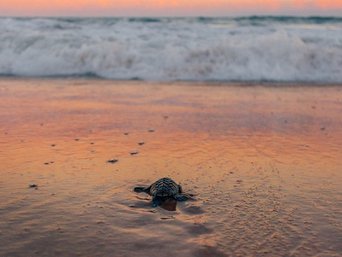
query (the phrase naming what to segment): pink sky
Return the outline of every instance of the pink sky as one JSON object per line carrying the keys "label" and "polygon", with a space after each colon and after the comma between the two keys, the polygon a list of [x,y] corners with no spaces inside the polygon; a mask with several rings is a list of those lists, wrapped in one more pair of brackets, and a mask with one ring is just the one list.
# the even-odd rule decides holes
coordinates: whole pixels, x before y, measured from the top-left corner
{"label": "pink sky", "polygon": [[262,14],[275,15],[279,14],[296,15],[334,15],[341,16],[342,10],[342,0],[0,0],[0,15],[3,16],[217,16],[215,15],[232,16],[258,14]]}

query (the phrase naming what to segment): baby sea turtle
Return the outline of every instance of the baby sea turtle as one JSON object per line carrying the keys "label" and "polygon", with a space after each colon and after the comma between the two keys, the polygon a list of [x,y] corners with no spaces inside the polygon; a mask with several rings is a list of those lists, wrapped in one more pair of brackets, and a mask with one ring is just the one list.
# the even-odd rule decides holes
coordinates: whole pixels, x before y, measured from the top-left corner
{"label": "baby sea turtle", "polygon": [[191,199],[193,195],[189,194],[184,194],[182,190],[182,187],[176,183],[176,182],[169,178],[161,178],[149,186],[147,187],[136,187],[135,186],[134,191],[140,193],[140,192],[144,192],[152,196],[152,207],[156,207],[162,204],[165,200],[170,199],[174,199],[178,201],[185,201]]}

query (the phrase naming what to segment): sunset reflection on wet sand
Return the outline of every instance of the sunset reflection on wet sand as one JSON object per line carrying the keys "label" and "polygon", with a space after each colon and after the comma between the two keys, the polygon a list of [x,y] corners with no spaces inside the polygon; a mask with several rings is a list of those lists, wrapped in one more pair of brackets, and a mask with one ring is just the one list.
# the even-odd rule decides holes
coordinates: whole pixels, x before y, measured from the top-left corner
{"label": "sunset reflection on wet sand", "polygon": [[[340,236],[342,232],[342,151],[342,88],[337,86],[293,86],[289,84],[245,86],[241,84],[171,83],[120,82],[98,80],[64,79],[48,80],[1,79],[0,84],[0,237],[0,256],[257,256],[338,256],[342,251]],[[133,192],[133,186],[144,184],[148,185],[162,177],[170,177],[181,184],[185,191],[196,195],[196,201],[178,202],[175,212],[151,207],[150,196]],[[172,202],[165,207],[171,210],[175,207]],[[37,188],[29,188],[29,184],[37,184]],[[116,163],[107,163],[112,159],[118,159]]]}

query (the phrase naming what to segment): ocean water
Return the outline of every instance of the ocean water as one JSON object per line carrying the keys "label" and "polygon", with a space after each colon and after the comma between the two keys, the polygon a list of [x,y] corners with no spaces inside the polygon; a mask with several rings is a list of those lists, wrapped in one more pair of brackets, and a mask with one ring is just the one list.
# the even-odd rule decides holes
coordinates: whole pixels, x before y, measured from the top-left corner
{"label": "ocean water", "polygon": [[200,18],[0,18],[0,75],[7,76],[52,77],[77,76],[95,76],[100,78],[120,80],[172,81],[261,81],[294,82],[342,83],[342,18],[324,17],[252,17],[230,18]]}

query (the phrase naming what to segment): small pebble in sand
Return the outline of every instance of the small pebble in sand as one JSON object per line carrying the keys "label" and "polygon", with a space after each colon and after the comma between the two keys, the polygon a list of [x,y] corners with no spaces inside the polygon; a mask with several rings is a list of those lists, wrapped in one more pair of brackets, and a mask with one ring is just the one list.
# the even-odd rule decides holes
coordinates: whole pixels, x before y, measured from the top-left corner
{"label": "small pebble in sand", "polygon": [[151,128],[151,129],[148,130],[148,132],[153,133],[151,132],[155,132],[155,130]]}
{"label": "small pebble in sand", "polygon": [[119,161],[116,159],[112,159],[107,161],[109,163],[111,163],[113,164]]}
{"label": "small pebble in sand", "polygon": [[95,143],[93,142],[89,143],[92,145]]}
{"label": "small pebble in sand", "polygon": [[51,144],[51,147],[55,147],[56,145],[55,144]]}
{"label": "small pebble in sand", "polygon": [[78,141],[81,140],[77,138],[73,140]]}
{"label": "small pebble in sand", "polygon": [[137,155],[139,152],[135,150],[136,151],[132,151],[131,150],[130,155]]}
{"label": "small pebble in sand", "polygon": [[137,145],[144,145],[146,143],[142,141],[137,143],[139,144]]}
{"label": "small pebble in sand", "polygon": [[127,132],[125,132],[124,135],[129,135],[129,133]]}
{"label": "small pebble in sand", "polygon": [[44,165],[49,165],[51,163],[49,162],[45,162]]}
{"label": "small pebble in sand", "polygon": [[36,184],[29,184],[29,188],[38,188],[38,185]]}

